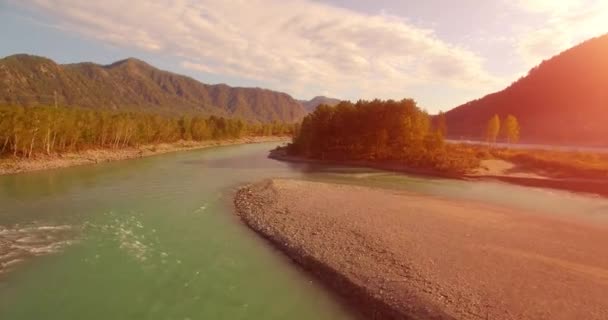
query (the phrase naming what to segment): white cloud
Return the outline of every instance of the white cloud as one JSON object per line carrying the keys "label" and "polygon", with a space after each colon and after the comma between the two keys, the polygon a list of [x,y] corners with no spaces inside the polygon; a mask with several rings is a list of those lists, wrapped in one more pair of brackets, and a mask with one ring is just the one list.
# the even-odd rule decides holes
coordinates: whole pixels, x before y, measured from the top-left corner
{"label": "white cloud", "polygon": [[184,68],[198,71],[208,73],[215,73],[216,69],[212,67],[200,63],[196,63],[188,61],[182,61],[180,65]]}
{"label": "white cloud", "polygon": [[602,0],[521,0],[517,2],[520,9],[535,16],[542,23],[525,29],[521,33],[517,46],[517,51],[529,66],[538,64],[541,60],[546,59],[585,40],[608,32],[608,1]]}
{"label": "white cloud", "polygon": [[515,4],[526,11],[538,13],[563,13],[578,8],[585,2],[582,0],[516,0]]}
{"label": "white cloud", "polygon": [[263,81],[267,85],[299,95],[309,92],[311,87],[338,97],[347,97],[354,92],[361,97],[402,97],[412,93],[406,91],[410,86],[441,83],[454,88],[493,88],[498,81],[484,69],[482,58],[473,52],[440,39],[430,30],[419,28],[397,18],[385,15],[368,15],[307,0],[249,0],[245,1],[211,0],[158,0],[150,1],[134,0],[126,2],[119,0],[91,1],[69,0],[34,0],[23,2],[14,0],[16,4],[46,13],[54,18],[59,27],[119,46],[159,52],[180,57],[182,67],[201,72],[222,74]]}

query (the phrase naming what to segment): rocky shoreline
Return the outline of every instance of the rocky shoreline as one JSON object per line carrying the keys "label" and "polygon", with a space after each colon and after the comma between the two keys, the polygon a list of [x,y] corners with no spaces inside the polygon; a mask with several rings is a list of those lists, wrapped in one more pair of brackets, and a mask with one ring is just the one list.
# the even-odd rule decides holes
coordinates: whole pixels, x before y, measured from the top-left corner
{"label": "rocky shoreline", "polygon": [[42,155],[31,159],[13,158],[0,158],[0,175],[4,175],[25,172],[67,167],[138,158],[173,152],[190,150],[229,145],[270,142],[277,142],[288,141],[289,137],[270,136],[268,137],[248,137],[228,140],[208,141],[197,142],[193,141],[179,141],[175,143],[167,143],[151,145],[145,145],[137,147],[121,149],[107,149],[87,150],[80,152],[50,155]]}
{"label": "rocky shoreline", "polygon": [[[289,235],[285,235],[276,229],[263,218],[264,212],[276,204],[272,196],[260,195],[253,191],[255,187],[244,187],[239,190],[235,199],[236,212],[248,226],[283,252],[299,266],[314,276],[343,298],[347,305],[358,313],[361,319],[405,319],[403,314],[396,308],[371,289],[354,282],[330,264],[324,262],[291,241]],[[407,319],[452,319],[448,317],[437,317],[436,314],[442,314],[435,309],[435,315],[429,310],[421,309],[421,317],[407,317]],[[262,188],[269,186],[274,182],[268,181],[268,185]]]}
{"label": "rocky shoreline", "polygon": [[368,319],[603,319],[608,318],[608,302],[603,298],[608,289],[608,258],[602,244],[608,241],[607,225],[596,226],[474,203],[427,197],[404,192],[306,181],[274,179],[241,188],[235,198],[236,212],[245,223],[347,301],[354,311]]}

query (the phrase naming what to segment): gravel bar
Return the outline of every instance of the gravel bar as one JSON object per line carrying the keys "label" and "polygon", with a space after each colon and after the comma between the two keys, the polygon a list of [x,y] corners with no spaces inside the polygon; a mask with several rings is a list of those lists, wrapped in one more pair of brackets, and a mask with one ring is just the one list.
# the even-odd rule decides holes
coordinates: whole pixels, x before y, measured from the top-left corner
{"label": "gravel bar", "polygon": [[594,225],[566,217],[519,211],[473,202],[439,198],[400,191],[296,180],[274,179],[243,187],[236,193],[235,204],[237,213],[245,223],[347,301],[354,311],[370,319],[608,319],[608,225]]}

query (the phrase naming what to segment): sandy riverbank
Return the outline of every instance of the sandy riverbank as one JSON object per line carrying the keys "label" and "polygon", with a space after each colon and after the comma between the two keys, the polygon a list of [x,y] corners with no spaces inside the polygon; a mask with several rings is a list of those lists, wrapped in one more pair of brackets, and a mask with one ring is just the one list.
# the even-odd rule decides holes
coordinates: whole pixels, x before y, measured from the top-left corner
{"label": "sandy riverbank", "polygon": [[470,202],[448,200],[398,191],[383,190],[362,187],[279,179],[260,183],[240,189],[234,201],[238,214],[246,223],[350,302],[355,310],[372,319],[608,319],[608,255],[604,249],[608,239],[608,226],[595,226],[573,220],[561,220],[545,215],[522,212]]}
{"label": "sandy riverbank", "polygon": [[515,164],[502,160],[482,160],[479,168],[469,173],[463,174],[440,172],[431,169],[417,168],[413,168],[396,161],[384,161],[380,162],[370,161],[339,161],[311,159],[300,157],[287,155],[284,149],[270,151],[269,157],[276,160],[299,163],[305,163],[321,165],[338,165],[371,168],[405,173],[419,175],[454,179],[477,180],[497,180],[508,183],[533,187],[549,188],[579,192],[591,193],[608,197],[608,180],[600,179],[553,178],[536,173],[519,170]]}
{"label": "sandy riverbank", "polygon": [[204,141],[200,142],[190,141],[181,141],[174,143],[167,143],[112,150],[113,149],[105,149],[87,150],[79,152],[51,155],[39,155],[32,159],[10,158],[0,158],[0,175],[57,168],[69,167],[73,166],[137,158],[179,151],[191,150],[218,146],[253,143],[288,141],[289,137],[246,137],[238,139],[215,141]]}
{"label": "sandy riverbank", "polygon": [[608,180],[600,178],[595,179],[575,178],[553,178],[538,173],[527,171],[508,161],[495,159],[482,160],[480,168],[469,174],[464,177],[468,179],[491,179],[525,186],[549,188],[597,194],[608,197]]}

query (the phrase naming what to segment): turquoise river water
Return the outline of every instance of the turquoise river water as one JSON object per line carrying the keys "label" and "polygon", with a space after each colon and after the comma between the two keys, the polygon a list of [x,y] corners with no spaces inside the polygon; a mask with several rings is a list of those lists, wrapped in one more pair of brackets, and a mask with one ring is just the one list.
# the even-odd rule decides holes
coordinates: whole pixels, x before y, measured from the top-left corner
{"label": "turquoise river water", "polygon": [[478,201],[548,214],[580,218],[591,223],[607,222],[608,216],[608,200],[596,196],[510,185],[496,182],[472,182],[418,177],[366,169],[335,167],[316,167],[300,164],[289,164],[266,158],[267,152],[277,144],[257,144],[213,148],[110,163],[5,176],[0,176],[0,319],[63,319],[297,319],[354,319],[356,315],[350,313],[316,281],[301,271],[240,223],[232,211],[232,196],[239,185],[272,177],[289,177],[402,189],[437,196],[472,201]]}

